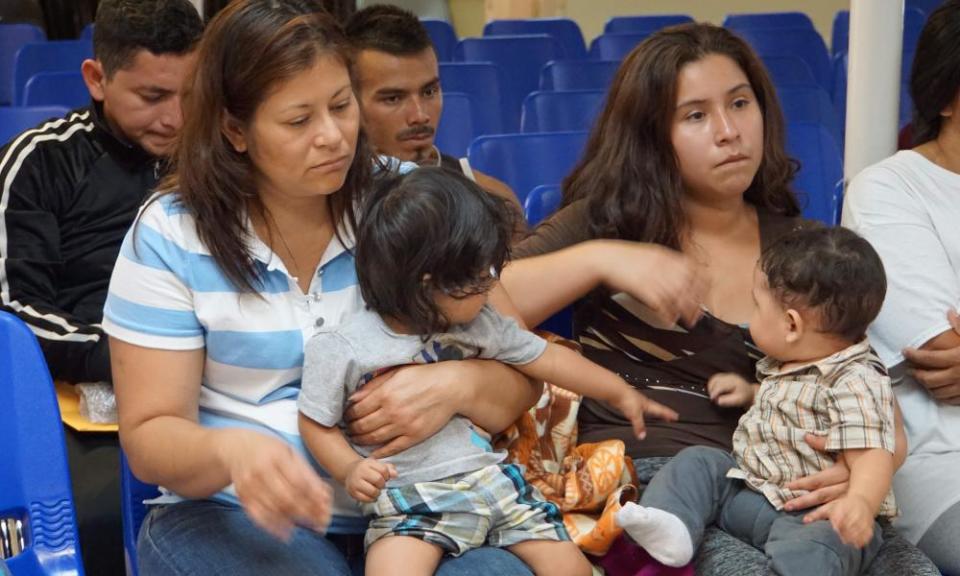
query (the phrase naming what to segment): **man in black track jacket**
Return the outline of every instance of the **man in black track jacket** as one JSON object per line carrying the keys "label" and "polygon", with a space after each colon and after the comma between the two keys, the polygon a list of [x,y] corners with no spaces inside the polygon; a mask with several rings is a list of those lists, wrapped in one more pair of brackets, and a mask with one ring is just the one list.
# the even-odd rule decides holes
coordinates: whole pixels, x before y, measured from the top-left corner
{"label": "man in black track jacket", "polygon": [[[0,152],[0,308],[23,319],[38,338],[53,378],[73,383],[111,380],[108,341],[100,326],[110,276],[125,234],[134,220],[139,207],[159,180],[181,124],[179,95],[194,58],[194,48],[203,30],[199,15],[188,0],[101,0],[97,15],[94,39],[95,60],[86,60],[80,68],[93,100],[91,106],[70,112],[65,118],[49,120],[15,137]],[[66,441],[80,530],[80,544],[87,575],[124,574],[119,501],[118,441],[115,434],[82,434],[66,427]]]}

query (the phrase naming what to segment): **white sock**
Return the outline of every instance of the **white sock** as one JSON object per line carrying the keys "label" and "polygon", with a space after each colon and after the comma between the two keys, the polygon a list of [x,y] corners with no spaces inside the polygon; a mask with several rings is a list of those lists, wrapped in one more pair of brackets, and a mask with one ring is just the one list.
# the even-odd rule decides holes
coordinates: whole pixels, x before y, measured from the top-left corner
{"label": "white sock", "polygon": [[687,528],[677,516],[659,509],[643,507],[629,501],[616,513],[615,520],[639,546],[643,548],[655,559],[665,565],[673,567],[684,566],[692,560],[694,552],[692,540]]}

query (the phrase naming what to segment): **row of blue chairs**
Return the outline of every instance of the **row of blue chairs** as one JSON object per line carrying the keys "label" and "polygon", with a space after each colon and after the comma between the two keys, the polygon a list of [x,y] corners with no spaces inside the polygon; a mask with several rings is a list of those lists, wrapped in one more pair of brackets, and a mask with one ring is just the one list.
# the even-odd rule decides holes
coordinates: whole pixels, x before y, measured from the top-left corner
{"label": "row of blue chairs", "polygon": [[28,83],[36,74],[46,72],[78,72],[83,61],[93,57],[93,48],[91,39],[63,41],[49,41],[37,36],[39,29],[31,25],[4,25],[0,33],[0,105],[27,105],[25,96]]}

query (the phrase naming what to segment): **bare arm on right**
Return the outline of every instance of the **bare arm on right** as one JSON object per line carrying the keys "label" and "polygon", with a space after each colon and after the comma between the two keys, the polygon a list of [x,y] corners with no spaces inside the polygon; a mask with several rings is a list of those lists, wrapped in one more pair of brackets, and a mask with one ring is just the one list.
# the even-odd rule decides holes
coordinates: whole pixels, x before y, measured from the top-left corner
{"label": "bare arm on right", "polygon": [[110,338],[114,383],[118,406],[121,443],[135,475],[143,481],[159,484],[187,498],[207,498],[232,483],[243,507],[254,522],[279,538],[287,538],[296,524],[317,528],[325,527],[330,518],[331,495],[329,488],[302,457],[277,436],[239,428],[207,429],[198,423],[199,407],[198,403],[205,354],[204,350],[174,351],[145,348]]}

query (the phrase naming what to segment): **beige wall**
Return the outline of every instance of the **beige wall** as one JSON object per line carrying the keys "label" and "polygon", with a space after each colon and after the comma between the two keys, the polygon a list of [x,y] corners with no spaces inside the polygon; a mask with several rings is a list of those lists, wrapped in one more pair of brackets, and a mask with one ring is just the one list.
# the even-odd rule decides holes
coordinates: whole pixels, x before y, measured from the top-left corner
{"label": "beige wall", "polygon": [[[746,12],[803,11],[809,15],[829,46],[833,17],[838,10],[849,9],[849,0],[613,0],[461,0],[449,0],[454,25],[460,37],[481,35],[483,26],[487,18],[486,9],[506,10],[516,16],[526,5],[530,15],[551,16],[564,16],[574,19],[580,26],[588,43],[602,32],[603,26],[611,16],[645,13],[652,14],[689,14],[697,20],[720,24],[727,13]],[[540,6],[554,6],[553,14],[544,13]]]}

